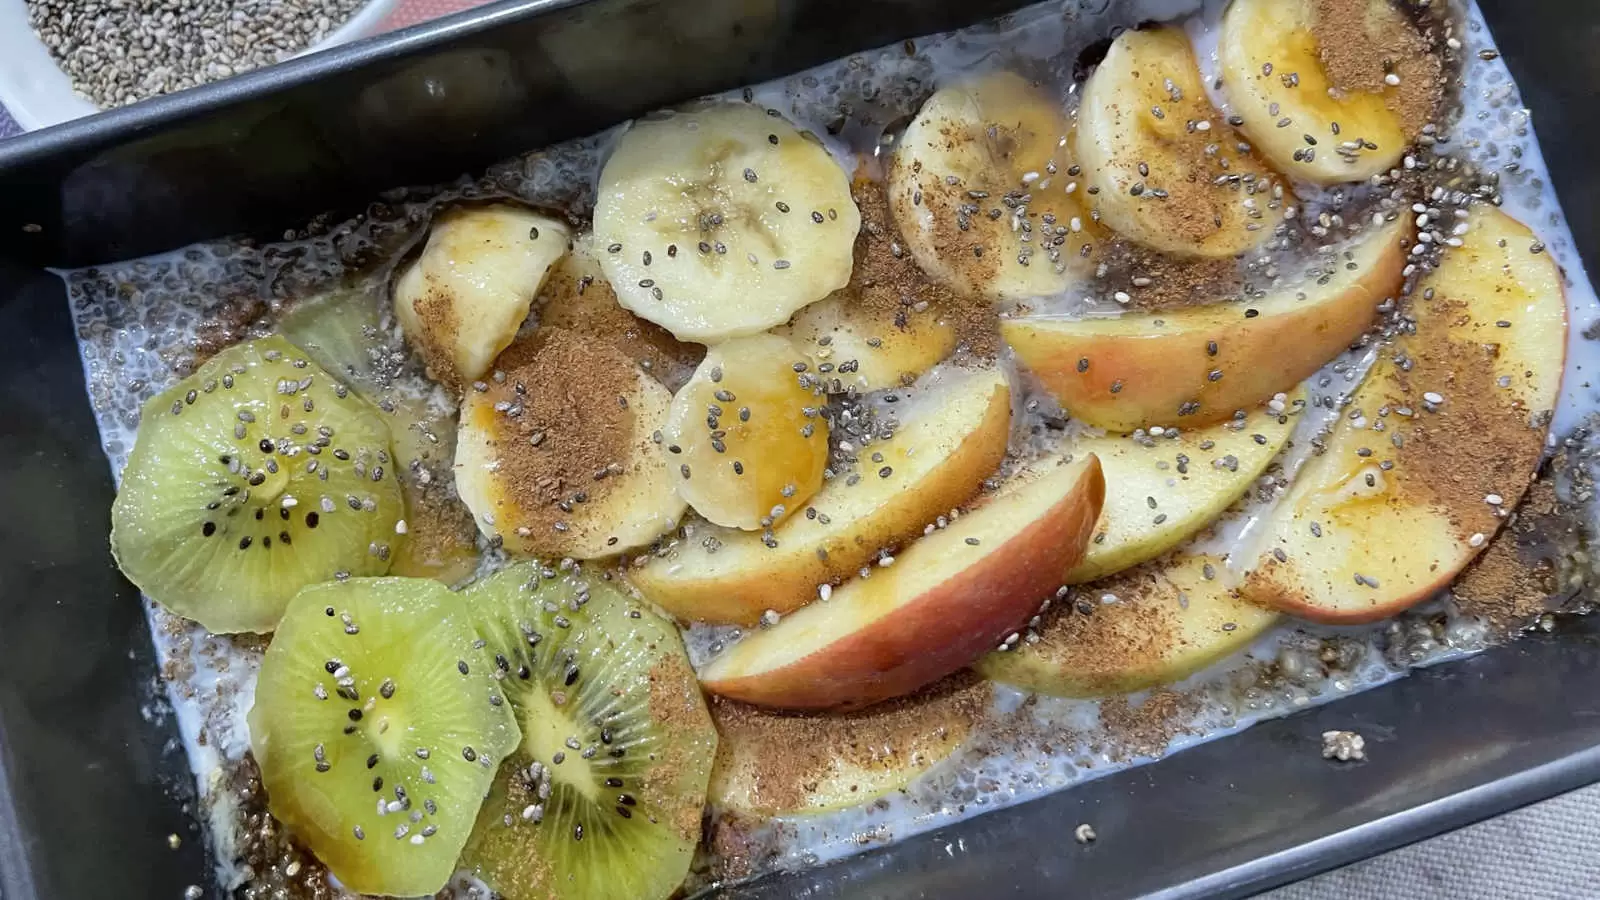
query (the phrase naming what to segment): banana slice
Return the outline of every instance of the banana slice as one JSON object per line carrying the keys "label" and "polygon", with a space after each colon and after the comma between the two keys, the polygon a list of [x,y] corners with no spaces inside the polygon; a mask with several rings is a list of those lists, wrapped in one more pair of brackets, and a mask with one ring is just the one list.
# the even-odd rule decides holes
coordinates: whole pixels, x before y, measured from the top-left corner
{"label": "banana slice", "polygon": [[765,334],[730,340],[711,349],[691,380],[672,398],[670,416],[662,430],[669,463],[674,471],[678,494],[714,524],[749,530],[770,528],[803,505],[821,487],[829,451],[829,427],[820,410],[826,398],[813,393],[810,361],[786,338]]}
{"label": "banana slice", "polygon": [[1239,138],[1209,102],[1189,41],[1180,29],[1165,27],[1124,32],[1112,44],[1103,62],[1084,84],[1075,144],[1103,224],[1131,240],[1168,253],[1205,257],[1234,257],[1268,238],[1283,215],[1284,191],[1273,172],[1240,147]]}
{"label": "banana slice", "polygon": [[458,492],[486,537],[499,540],[514,554],[548,559],[605,557],[644,545],[671,529],[685,510],[653,438],[666,416],[672,396],[613,346],[598,338],[546,327],[530,339],[513,344],[496,364],[505,377],[468,390],[463,398],[454,469]]}
{"label": "banana slice", "polygon": [[794,312],[844,286],[849,281],[860,217],[850,193],[849,178],[824,148],[780,117],[748,104],[720,104],[636,122],[620,141],[601,172],[593,229],[603,269],[623,306],[685,340],[707,343],[757,333],[787,321]]}
{"label": "banana slice", "polygon": [[792,339],[820,364],[833,364],[833,374],[829,377],[863,392],[906,386],[948,356],[959,342],[955,328],[933,307],[916,314],[910,307],[897,311],[868,308],[857,303],[847,294],[842,292],[799,311],[790,324],[774,331]]}
{"label": "banana slice", "polygon": [[1013,73],[996,73],[974,82],[943,88],[929,98],[905,132],[889,166],[891,210],[910,252],[928,274],[964,294],[1017,300],[1060,293],[1083,267],[1098,232],[1078,201],[1084,192],[1070,150],[1071,123],[1060,104]]}
{"label": "banana slice", "polygon": [[678,341],[663,329],[634,315],[621,307],[594,254],[593,234],[582,234],[574,240],[572,250],[553,269],[536,303],[539,326],[543,328],[559,328],[595,337],[610,343],[671,390],[685,383],[704,355],[704,347]]}
{"label": "banana slice", "polygon": [[570,248],[571,231],[565,223],[517,206],[497,205],[449,210],[435,220],[422,254],[404,269],[394,285],[395,313],[409,342],[424,359],[429,375],[440,382],[460,387],[482,377],[494,360],[514,339],[550,269]]}
{"label": "banana slice", "polygon": [[1437,108],[1441,65],[1411,21],[1388,0],[1369,0],[1360,14],[1336,17],[1327,11],[1331,4],[1305,0],[1234,0],[1224,16],[1218,50],[1223,86],[1230,105],[1243,121],[1241,128],[1265,157],[1288,175],[1322,184],[1361,181],[1392,168]]}

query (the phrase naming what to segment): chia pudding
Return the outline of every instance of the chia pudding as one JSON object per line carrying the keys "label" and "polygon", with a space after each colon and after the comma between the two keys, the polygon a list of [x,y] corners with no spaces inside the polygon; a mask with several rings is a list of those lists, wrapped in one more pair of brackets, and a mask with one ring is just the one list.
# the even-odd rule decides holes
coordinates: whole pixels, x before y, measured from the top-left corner
{"label": "chia pudding", "polygon": [[[226,240],[119,264],[64,273],[103,445],[122,486],[113,541],[124,569],[144,590],[167,700],[182,730],[223,884],[249,897],[398,893],[534,898],[612,875],[652,898],[820,863],[1074,785],[1548,626],[1588,583],[1590,396],[1578,378],[1598,309],[1514,85],[1475,6],[1436,2],[1217,2],[1043,3],[979,26],[872,51],[518,157],[446,186],[395,190],[349,221],[317,220],[271,244]],[[1370,748],[1357,732],[1327,732],[1320,751],[1334,766],[1358,765]],[[179,558],[191,555],[251,583],[225,598]],[[221,400],[232,404],[193,462],[180,449]],[[157,516],[188,478],[195,510]],[[1375,37],[1359,52],[1325,38],[1352,28]]]}

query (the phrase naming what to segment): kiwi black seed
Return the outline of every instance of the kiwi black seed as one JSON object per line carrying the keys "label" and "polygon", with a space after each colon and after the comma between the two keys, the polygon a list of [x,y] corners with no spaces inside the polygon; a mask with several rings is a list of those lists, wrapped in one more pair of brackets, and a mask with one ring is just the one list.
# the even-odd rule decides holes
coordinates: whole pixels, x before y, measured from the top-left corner
{"label": "kiwi black seed", "polygon": [[[415,896],[435,894],[452,875],[501,761],[519,744],[518,727],[503,699],[503,687],[492,678],[471,618],[458,597],[428,578],[361,578],[307,587],[292,600],[264,658],[249,721],[252,746],[273,813],[348,889],[363,894]],[[457,663],[472,662],[470,674],[461,673]]]}
{"label": "kiwi black seed", "polygon": [[216,632],[271,631],[294,593],[306,585],[337,578],[380,575],[389,569],[405,501],[394,477],[390,430],[377,411],[283,338],[271,337],[226,348],[189,377],[145,403],[136,441],[112,509],[112,550],[123,572],[152,599]]}
{"label": "kiwi black seed", "polygon": [[464,863],[506,900],[595,900],[625,897],[635,900],[661,900],[673,894],[685,877],[698,841],[717,735],[676,628],[602,580],[574,572],[559,573],[530,562],[504,571],[466,591],[496,681],[503,686],[524,732],[520,746],[503,765],[462,858]]}
{"label": "kiwi black seed", "polygon": [[431,577],[453,586],[475,574],[478,560],[478,527],[455,493],[452,472],[457,426],[453,410],[412,389],[422,378],[420,365],[406,352],[392,319],[391,305],[366,292],[342,289],[299,300],[279,323],[280,332],[327,369],[344,377],[356,392],[375,404],[390,426],[397,461],[394,468],[404,494],[407,511],[406,538],[396,546],[390,574]]}

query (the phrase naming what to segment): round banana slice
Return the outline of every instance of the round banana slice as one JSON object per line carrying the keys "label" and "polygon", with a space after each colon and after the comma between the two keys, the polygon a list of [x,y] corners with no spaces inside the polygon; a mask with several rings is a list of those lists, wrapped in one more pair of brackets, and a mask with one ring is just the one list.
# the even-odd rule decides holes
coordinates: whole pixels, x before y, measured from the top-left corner
{"label": "round banana slice", "polygon": [[1059,103],[1013,73],[997,73],[973,82],[943,88],[930,97],[905,131],[889,168],[891,210],[907,246],[925,272],[961,293],[1004,299],[1021,299],[1061,293],[1084,266],[1098,232],[1078,201],[1084,192],[1071,154],[1070,121]]}
{"label": "round banana slice", "polygon": [[1128,239],[1165,252],[1200,257],[1236,256],[1267,239],[1283,216],[1285,190],[1272,172],[1245,150],[1225,119],[1211,106],[1186,35],[1174,27],[1124,32],[1113,42],[1103,62],[1084,84],[1075,143],[1102,222]]}
{"label": "round banana slice", "polygon": [[672,528],[685,509],[653,438],[666,416],[672,395],[606,340],[555,328],[541,328],[532,338],[516,342],[497,362],[497,378],[467,391],[462,403],[454,469],[457,491],[486,538],[499,539],[507,550],[518,556],[589,559],[613,555],[647,544]]}
{"label": "round banana slice", "polygon": [[446,211],[434,221],[424,250],[400,275],[393,288],[395,312],[409,343],[421,356],[431,377],[459,388],[483,376],[499,353],[512,343],[550,269],[570,248],[571,230],[562,222],[520,207],[498,204]]}
{"label": "round banana slice", "polygon": [[846,173],[821,145],[776,114],[746,104],[720,104],[638,121],[623,136],[601,173],[593,227],[602,267],[623,306],[684,340],[706,343],[757,333],[786,322],[795,311],[846,285],[852,269],[854,242],[861,223]]}
{"label": "round banana slice", "polygon": [[820,410],[826,398],[813,393],[810,361],[787,339],[770,333],[731,340],[712,348],[687,384],[672,399],[668,420],[662,429],[663,441],[679,495],[714,524],[748,530],[769,529],[805,504],[822,485],[829,452],[829,427]]}
{"label": "round banana slice", "polygon": [[1225,14],[1218,50],[1224,91],[1246,134],[1265,157],[1289,176],[1322,184],[1361,181],[1394,167],[1412,140],[1438,108],[1441,62],[1409,19],[1388,0],[1367,0],[1361,12],[1337,17],[1328,8],[1351,6],[1303,0],[1234,0]]}

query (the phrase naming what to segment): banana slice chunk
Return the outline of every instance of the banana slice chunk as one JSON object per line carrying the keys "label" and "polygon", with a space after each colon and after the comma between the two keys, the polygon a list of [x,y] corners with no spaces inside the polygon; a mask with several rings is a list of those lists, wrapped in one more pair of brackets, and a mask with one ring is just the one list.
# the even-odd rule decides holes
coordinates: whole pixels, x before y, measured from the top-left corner
{"label": "banana slice chunk", "polygon": [[822,485],[829,452],[829,427],[820,410],[826,400],[814,392],[809,360],[786,338],[765,334],[730,340],[711,349],[692,378],[673,399],[663,434],[667,457],[673,469],[679,495],[714,524],[749,530],[770,528],[803,505]]}
{"label": "banana slice chunk", "polygon": [[636,122],[622,138],[602,170],[594,216],[594,233],[602,267],[623,306],[684,340],[706,343],[757,333],[787,321],[795,311],[847,285],[861,218],[851,196],[848,176],[823,147],[780,117],[746,104],[720,104]]}
{"label": "banana slice chunk", "polygon": [[568,252],[572,233],[565,223],[520,207],[500,204],[446,211],[434,221],[424,250],[400,275],[393,288],[395,312],[409,343],[422,357],[431,378],[459,388],[481,377],[500,353],[512,343],[550,269]]}
{"label": "banana slice chunk", "polygon": [[1061,293],[1081,270],[1099,232],[1078,201],[1083,192],[1071,152],[1071,124],[1060,103],[1013,73],[997,73],[973,82],[943,88],[929,98],[905,132],[889,168],[891,209],[907,246],[926,273],[962,293],[1010,300]]}
{"label": "banana slice chunk", "polygon": [[914,315],[911,309],[892,311],[864,307],[845,294],[837,294],[799,312],[790,324],[774,332],[791,338],[820,363],[833,363],[834,380],[863,392],[906,386],[952,353],[958,341],[956,329],[933,308]]}
{"label": "banana slice chunk", "polygon": [[672,528],[685,509],[653,438],[667,414],[671,396],[663,386],[634,366],[627,356],[603,339],[546,327],[530,339],[517,342],[496,363],[504,377],[468,390],[462,402],[454,470],[458,492],[486,538],[500,539],[507,550],[522,557],[590,559],[612,555],[647,544]]}
{"label": "banana slice chunk", "polygon": [[1223,87],[1233,111],[1243,119],[1241,128],[1265,157],[1289,176],[1322,184],[1361,181],[1392,168],[1426,122],[1432,119],[1439,101],[1441,63],[1410,20],[1387,0],[1368,0],[1360,14],[1337,16],[1328,9],[1349,6],[1309,0],[1234,0],[1224,16],[1218,51]]}
{"label": "banana slice chunk", "polygon": [[1104,60],[1084,85],[1075,144],[1103,224],[1129,239],[1167,253],[1213,258],[1236,256],[1267,239],[1283,216],[1286,191],[1273,172],[1241,147],[1239,138],[1209,102],[1189,41],[1180,29],[1165,27],[1124,32],[1112,44]]}

